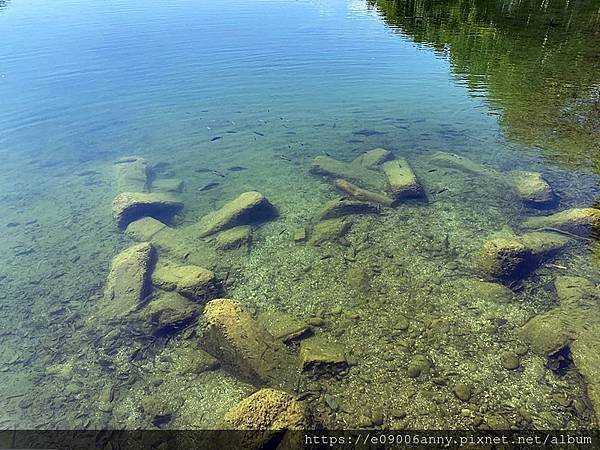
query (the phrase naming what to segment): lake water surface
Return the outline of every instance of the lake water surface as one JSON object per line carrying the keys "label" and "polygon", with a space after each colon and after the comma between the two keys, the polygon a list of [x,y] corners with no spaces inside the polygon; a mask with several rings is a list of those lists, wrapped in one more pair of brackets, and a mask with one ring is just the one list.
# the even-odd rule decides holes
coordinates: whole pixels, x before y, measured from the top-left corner
{"label": "lake water surface", "polygon": [[[597,424],[596,411],[600,414],[600,331],[598,218],[598,206],[600,163],[600,12],[597,1],[420,0],[297,0],[168,1],[0,0],[0,429],[219,428],[227,411],[257,388],[226,364],[218,365],[199,349],[202,305],[197,304],[185,326],[165,333],[140,325],[142,332],[127,336],[103,308],[112,258],[137,241],[115,225],[110,206],[120,190],[117,161],[135,156],[148,162],[147,191],[158,192],[163,185],[185,206],[168,224],[180,231],[247,191],[260,191],[278,211],[278,217],[252,226],[252,241],[224,250],[214,235],[168,244],[157,242],[158,266],[192,264],[212,270],[223,286],[222,296],[240,301],[267,330],[278,319],[311,328],[308,333],[285,344],[294,360],[308,341],[323,343],[344,360],[342,373],[309,375],[293,362],[294,385],[287,388],[313,411],[314,423],[331,428],[449,429],[460,428],[585,429]],[[315,170],[315,158],[349,163],[373,148],[383,148],[409,163],[422,189],[419,198],[401,200],[324,224],[318,215],[327,202],[348,195],[333,184],[340,177],[372,191],[392,195],[375,181],[384,175],[379,165],[353,176]],[[545,202],[530,201],[518,188],[533,177],[551,191]],[[146,308],[166,294],[157,288],[127,320],[144,321]],[[575,219],[527,220],[575,209]],[[288,378],[271,383],[275,388],[290,383]],[[105,337],[120,335],[107,345]]]}

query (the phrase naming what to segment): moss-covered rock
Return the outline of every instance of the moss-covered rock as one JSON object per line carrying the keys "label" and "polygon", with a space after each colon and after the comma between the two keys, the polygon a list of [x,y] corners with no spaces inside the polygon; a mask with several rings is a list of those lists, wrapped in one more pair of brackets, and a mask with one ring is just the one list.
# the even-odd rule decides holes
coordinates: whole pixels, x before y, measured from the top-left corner
{"label": "moss-covered rock", "polygon": [[180,341],[176,347],[168,350],[168,357],[172,364],[170,370],[178,374],[199,374],[205,372],[214,370],[219,367],[219,363],[217,359],[203,350],[197,342],[184,340],[186,341]]}
{"label": "moss-covered rock", "polygon": [[150,273],[154,264],[155,252],[153,246],[148,243],[141,243],[130,247],[124,250],[113,259],[105,288],[104,297],[99,313],[104,320],[117,321],[124,319],[139,307],[141,303],[151,292]]}
{"label": "moss-covered rock", "polygon": [[166,178],[162,179],[157,179],[152,182],[151,188],[152,192],[157,192],[173,194],[181,193],[184,187],[184,183],[181,179],[173,178]]}
{"label": "moss-covered rock", "polygon": [[370,150],[359,156],[353,161],[353,165],[361,166],[370,169],[378,169],[384,162],[389,160],[393,158],[393,154],[388,150],[381,148],[377,148]]}
{"label": "moss-covered rock", "polygon": [[365,189],[343,179],[335,179],[335,186],[340,190],[354,198],[361,201],[374,203],[389,207],[393,205],[394,199],[382,192],[378,192]]}
{"label": "moss-covered rock", "polygon": [[239,248],[250,245],[252,238],[252,232],[251,227],[246,225],[247,226],[239,226],[221,232],[217,235],[215,240],[217,248],[224,250],[230,250]]}
{"label": "moss-covered rock", "polygon": [[249,312],[239,301],[227,299],[217,299],[211,301],[206,305],[201,323],[199,328],[200,344],[206,351],[214,356],[234,373],[249,382],[258,385],[265,384],[276,387],[287,386],[294,381],[290,373],[295,364],[295,359],[285,346],[265,329]]}
{"label": "moss-covered rock", "polygon": [[[363,186],[373,189],[381,189],[384,185],[384,178],[382,174],[377,171],[372,169],[372,158],[368,157],[360,157],[349,163],[339,161],[327,156],[318,156],[313,160],[310,170],[311,174],[321,175],[333,179],[341,179],[358,183]],[[367,166],[363,165],[365,159],[369,162]]]}
{"label": "moss-covered rock", "polygon": [[348,232],[352,225],[352,221],[345,217],[335,219],[331,219],[318,222],[314,225],[309,242],[314,245],[321,244],[327,242],[335,242],[340,240]]}
{"label": "moss-covered rock", "polygon": [[151,217],[145,217],[132,222],[126,227],[125,234],[129,237],[137,241],[151,241],[155,235],[161,231],[166,229],[168,226],[158,220]]}
{"label": "moss-covered rock", "polygon": [[558,307],[530,319],[520,330],[521,337],[528,342],[535,351],[551,356],[561,349],[569,348],[575,367],[582,376],[586,384],[588,396],[595,410],[597,425],[600,413],[600,381],[597,376],[600,370],[600,302],[600,291],[588,280],[576,277],[558,277],[555,283],[556,290],[560,303]]}
{"label": "moss-covered rock", "polygon": [[515,193],[520,200],[533,206],[544,207],[549,206],[556,203],[557,198],[551,186],[543,177],[541,173],[526,171],[513,171],[508,174],[508,181],[512,186]]}
{"label": "moss-covered rock", "polygon": [[424,192],[407,160],[403,158],[397,158],[393,160],[385,162],[382,166],[384,173],[386,177],[389,189],[395,199],[412,198],[417,198],[423,196]]}
{"label": "moss-covered rock", "polygon": [[533,255],[530,249],[520,242],[514,239],[497,238],[486,241],[483,246],[479,258],[479,267],[483,273],[494,278],[512,278],[520,276],[526,273],[529,269],[532,263]]}
{"label": "moss-covered rock", "polygon": [[143,308],[142,313],[143,318],[151,323],[154,329],[157,334],[168,333],[172,333],[177,331],[194,321],[198,315],[199,311],[198,306],[189,300],[174,292],[164,292],[157,298],[152,300]]}
{"label": "moss-covered rock", "polygon": [[270,334],[284,342],[289,342],[296,339],[307,336],[312,332],[311,326],[307,323],[290,315],[274,311],[270,311],[259,314],[258,318],[259,322],[261,322]]}
{"label": "moss-covered rock", "polygon": [[379,213],[379,208],[373,204],[368,202],[352,200],[350,199],[336,199],[327,202],[318,214],[318,220],[324,220],[340,218],[348,215],[365,214],[375,214]]}
{"label": "moss-covered rock", "polygon": [[197,302],[205,302],[223,293],[222,289],[214,273],[211,271],[202,267],[191,265],[178,266],[172,263],[156,269],[152,277],[153,282],[156,286],[168,291],[174,290],[183,296]]}
{"label": "moss-covered rock", "polygon": [[197,224],[191,227],[202,237],[208,236],[227,229],[242,225],[268,220],[277,216],[277,211],[264,195],[255,191],[250,191],[242,194],[232,201],[226,204],[220,209],[209,214],[202,218]]}
{"label": "moss-covered rock", "polygon": [[151,217],[161,220],[168,220],[183,208],[183,204],[167,194],[132,192],[122,192],[116,196],[113,201],[112,208],[113,217],[120,228],[124,228],[132,222],[143,217]]}
{"label": "moss-covered rock", "polygon": [[238,432],[224,431],[219,437],[218,448],[236,448],[254,450],[269,448],[286,449],[294,449],[303,447],[304,442],[301,434],[297,432],[291,433],[287,430],[306,430],[309,426],[309,415],[304,404],[285,392],[268,388],[260,390],[231,408],[224,416],[224,428],[238,430]]}
{"label": "moss-covered rock", "polygon": [[575,208],[563,211],[547,216],[532,217],[523,222],[522,227],[530,229],[534,229],[553,228],[557,229],[581,236],[587,236],[592,233],[600,231],[600,209],[592,208]]}
{"label": "moss-covered rock", "polygon": [[302,370],[315,380],[322,377],[337,377],[343,375],[347,372],[349,367],[343,347],[337,344],[328,342],[322,339],[315,337],[302,342],[300,348],[300,355]]}
{"label": "moss-covered rock", "polygon": [[496,176],[497,172],[493,170],[459,155],[440,151],[433,154],[430,160],[436,165],[478,175],[491,176]]}
{"label": "moss-covered rock", "polygon": [[115,167],[117,182],[117,187],[119,192],[142,192],[147,191],[148,185],[148,165],[146,160],[138,156],[130,156],[121,158],[115,162]]}
{"label": "moss-covered rock", "polygon": [[305,405],[286,392],[269,388],[263,388],[242,401],[229,410],[225,415],[224,420],[231,428],[239,430],[304,430],[307,426]]}
{"label": "moss-covered rock", "polygon": [[518,236],[505,235],[488,240],[483,244],[478,261],[479,268],[485,274],[493,278],[504,279],[510,279],[519,278],[527,275],[546,259],[552,257],[566,247],[571,242],[568,237],[552,232],[533,232]]}

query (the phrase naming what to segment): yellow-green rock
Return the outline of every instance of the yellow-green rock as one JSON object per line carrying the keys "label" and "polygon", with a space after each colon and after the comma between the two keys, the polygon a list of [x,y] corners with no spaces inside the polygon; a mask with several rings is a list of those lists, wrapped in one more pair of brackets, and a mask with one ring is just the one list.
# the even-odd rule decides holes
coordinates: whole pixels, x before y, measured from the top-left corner
{"label": "yellow-green rock", "polygon": [[120,228],[124,228],[132,222],[143,217],[152,217],[156,219],[168,220],[183,208],[183,204],[167,194],[135,192],[122,192],[115,197],[112,204],[112,212],[115,220]]}
{"label": "yellow-green rock", "polygon": [[278,214],[275,209],[261,193],[255,191],[251,191],[242,194],[238,197],[225,205],[220,209],[205,216],[193,228],[201,237],[211,235],[223,230],[238,226],[271,219]]}
{"label": "yellow-green rock", "polygon": [[557,229],[581,236],[586,236],[593,232],[600,230],[600,209],[592,208],[576,208],[563,211],[547,216],[532,217],[523,222],[522,227],[532,229],[553,228]]}
{"label": "yellow-green rock", "polygon": [[386,177],[389,189],[395,199],[412,198],[420,197],[424,194],[423,190],[407,160],[403,158],[397,158],[393,160],[385,162],[382,166],[384,173]]}
{"label": "yellow-green rock", "polygon": [[292,384],[294,379],[292,373],[296,365],[294,357],[283,344],[266,330],[264,326],[254,319],[247,309],[239,301],[228,299],[218,299],[210,301],[206,306],[199,329],[200,345],[209,353],[214,356],[237,376],[251,383],[258,385],[268,385],[278,387],[288,387]]}
{"label": "yellow-green rock", "polygon": [[205,302],[217,296],[221,293],[221,289],[214,273],[206,268],[193,265],[188,265],[180,266],[172,264],[158,268],[154,272],[152,277],[154,285],[168,291],[174,290],[183,296],[197,302]]}
{"label": "yellow-green rock", "polygon": [[246,225],[247,226],[239,226],[220,232],[216,237],[216,245],[218,249],[225,250],[237,249],[250,244],[252,235],[251,227]]}

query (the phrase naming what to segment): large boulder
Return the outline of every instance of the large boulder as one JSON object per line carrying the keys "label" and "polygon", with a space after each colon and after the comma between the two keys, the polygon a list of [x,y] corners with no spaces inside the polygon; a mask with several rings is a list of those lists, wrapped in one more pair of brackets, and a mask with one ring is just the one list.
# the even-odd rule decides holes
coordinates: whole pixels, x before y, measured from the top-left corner
{"label": "large boulder", "polygon": [[395,199],[412,198],[417,198],[423,196],[424,192],[407,160],[403,158],[397,158],[393,160],[385,162],[382,166],[385,176],[386,176],[389,189]]}
{"label": "large boulder", "polygon": [[152,217],[159,220],[168,220],[183,208],[183,204],[172,197],[165,194],[133,192],[122,192],[116,196],[113,201],[112,208],[113,216],[120,228],[124,228],[132,222],[143,217]]}
{"label": "large boulder", "polygon": [[268,332],[250,313],[239,301],[228,299],[216,299],[211,301],[206,305],[201,323],[199,328],[200,344],[206,351],[214,356],[234,373],[247,381],[256,385],[261,385],[265,384],[277,387],[289,387],[293,380],[291,371],[295,365],[294,357],[283,344]]}
{"label": "large boulder", "polygon": [[218,296],[222,293],[221,287],[214,273],[206,268],[193,265],[187,265],[179,266],[174,264],[170,264],[159,268],[154,272],[152,277],[154,285],[168,291],[174,291],[187,298],[194,301],[203,303]]}
{"label": "large boulder", "polygon": [[543,177],[539,172],[521,171],[513,171],[509,173],[508,179],[517,197],[524,202],[533,206],[543,207],[550,206],[556,203],[557,198],[549,183]]}
{"label": "large boulder", "polygon": [[259,222],[273,218],[277,216],[277,211],[264,195],[255,191],[250,191],[242,194],[232,201],[226,204],[220,209],[205,216],[196,224],[191,227],[202,237],[211,235],[223,230],[250,223]]}
{"label": "large boulder", "polygon": [[552,228],[560,230],[580,236],[587,236],[592,233],[597,233],[600,229],[600,209],[592,208],[575,208],[563,211],[547,216],[542,216],[532,217],[523,222],[522,227],[529,229],[545,229]]}
{"label": "large boulder", "polygon": [[115,168],[117,181],[118,192],[145,192],[148,188],[148,165],[146,160],[138,156],[130,156],[121,158],[115,162]]}

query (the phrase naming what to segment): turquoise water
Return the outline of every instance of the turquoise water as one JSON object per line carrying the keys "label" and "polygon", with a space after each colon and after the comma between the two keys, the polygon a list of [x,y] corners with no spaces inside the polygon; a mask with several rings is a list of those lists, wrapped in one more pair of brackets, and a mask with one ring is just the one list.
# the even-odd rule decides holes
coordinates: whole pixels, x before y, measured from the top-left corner
{"label": "turquoise water", "polygon": [[[424,3],[416,21],[413,2],[396,2],[406,14],[390,10],[390,2],[281,0],[109,2],[28,0],[0,3],[0,230],[0,284],[2,428],[55,428],[154,427],[143,398],[155,398],[170,404],[171,428],[217,428],[227,410],[255,389],[225,368],[182,375],[170,366],[169,354],[190,336],[125,342],[108,357],[115,369],[98,362],[108,358],[85,322],[101,303],[111,260],[133,241],[114,225],[110,205],[118,191],[114,161],[135,154],[147,160],[156,179],[177,178],[186,186],[177,196],[185,207],[170,225],[182,229],[246,191],[259,190],[279,210],[279,218],[256,228],[248,250],[198,253],[196,259],[226,281],[226,293],[257,313],[284,313],[313,324],[315,337],[343,346],[353,365],[341,380],[310,380],[299,376],[298,384],[319,422],[329,427],[381,426],[376,419],[380,411],[388,428],[458,428],[483,427],[585,428],[594,422],[594,391],[579,378],[577,363],[561,375],[550,369],[547,355],[532,347],[518,332],[530,318],[558,306],[555,278],[569,275],[597,286],[599,280],[591,235],[572,239],[567,249],[540,264],[531,275],[508,281],[510,301],[494,302],[472,284],[483,278],[475,261],[484,241],[507,226],[518,232],[525,218],[577,207],[592,207],[597,199],[598,73],[598,10],[587,1],[576,10],[527,4],[524,11],[508,12],[501,1],[475,2],[483,11],[465,31],[436,2]],[[293,242],[293,233],[302,226],[311,231],[320,207],[341,195],[330,182],[309,172],[314,157],[326,155],[347,162],[378,146],[409,160],[429,200],[404,202],[377,215],[358,216],[344,241],[318,245]],[[548,211],[516,202],[502,177],[514,169],[541,172],[561,200]],[[484,166],[480,174],[435,166],[430,157],[437,151],[459,154]],[[522,34],[512,31],[527,12],[545,18]],[[431,373],[408,377],[411,365],[424,355],[432,365]],[[517,353],[520,360],[517,371],[499,366],[498,354]],[[466,382],[474,392],[468,401],[457,399],[453,385]],[[569,86],[548,99],[537,94],[539,86]],[[552,45],[547,55],[534,53],[544,46],[544,35]],[[544,61],[556,53],[559,57],[549,72]],[[575,59],[580,78],[564,68]],[[537,69],[544,74],[543,82],[527,77]],[[138,361],[127,351],[144,348]],[[477,37],[497,37],[481,46]],[[532,54],[515,56],[523,46]],[[479,51],[465,56],[464,47]]]}

